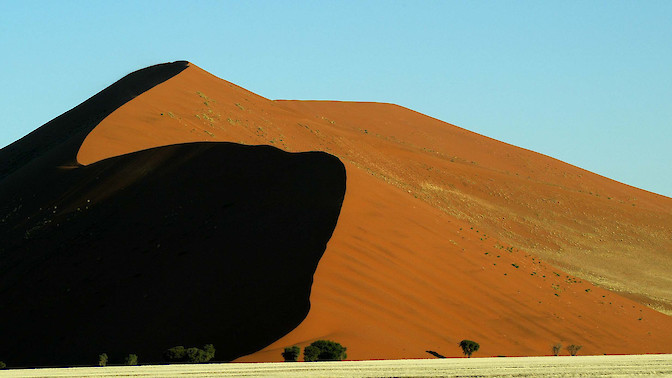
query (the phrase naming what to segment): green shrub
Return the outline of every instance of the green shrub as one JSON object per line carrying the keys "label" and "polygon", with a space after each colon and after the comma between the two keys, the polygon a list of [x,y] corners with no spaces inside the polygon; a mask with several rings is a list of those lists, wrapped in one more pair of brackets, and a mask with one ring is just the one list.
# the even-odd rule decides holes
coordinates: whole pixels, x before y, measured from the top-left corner
{"label": "green shrub", "polygon": [[286,347],[283,352],[282,355],[286,363],[287,362],[297,362],[300,354],[300,348],[297,346],[294,346],[290,347]]}
{"label": "green shrub", "polygon": [[346,352],[347,348],[336,342],[328,340],[318,340],[304,348],[304,361],[339,361],[347,358]]}
{"label": "green shrub", "polygon": [[310,362],[317,361],[320,352],[319,348],[315,347],[316,346],[309,345],[304,348],[304,361],[306,362]]}
{"label": "green shrub", "polygon": [[480,347],[480,345],[476,342],[469,340],[465,340],[460,341],[459,346],[462,348],[464,355],[470,358],[473,352],[477,351]]}
{"label": "green shrub", "polygon": [[215,347],[211,344],[206,344],[202,349],[195,347],[185,349],[183,346],[176,346],[165,351],[163,355],[165,360],[168,362],[182,362],[201,363],[210,361],[215,355]]}
{"label": "green shrub", "polygon": [[191,348],[186,349],[186,353],[187,359],[190,362],[204,362],[205,356],[205,352],[202,350],[198,348],[194,347],[189,347]]}
{"label": "green shrub", "polygon": [[213,344],[206,344],[205,346],[204,344],[203,350],[205,351],[207,358],[206,362],[214,358],[215,357],[215,353],[216,351]]}
{"label": "green shrub", "polygon": [[124,363],[126,365],[132,366],[137,365],[138,365],[138,356],[135,354],[130,354],[125,358]]}
{"label": "green shrub", "polygon": [[0,361],[0,370],[8,368],[7,367],[7,365],[2,361]]}
{"label": "green shrub", "polygon": [[208,355],[208,353],[202,349],[197,348],[195,347],[191,347],[193,348],[188,348],[186,351],[187,357],[187,361],[191,363],[201,363],[209,361],[212,357]]}
{"label": "green shrub", "polygon": [[163,353],[164,360],[167,362],[184,362],[186,359],[186,349],[182,346],[176,346],[171,348],[170,348]]}
{"label": "green shrub", "polygon": [[107,354],[105,353],[103,353],[99,355],[98,364],[101,367],[105,367],[107,364],[109,359]]}

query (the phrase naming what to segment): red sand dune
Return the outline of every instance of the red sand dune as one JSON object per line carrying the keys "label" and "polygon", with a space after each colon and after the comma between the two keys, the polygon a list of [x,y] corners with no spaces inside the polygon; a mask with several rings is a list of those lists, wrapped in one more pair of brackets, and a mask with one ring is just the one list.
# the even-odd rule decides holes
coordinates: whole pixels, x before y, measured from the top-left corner
{"label": "red sand dune", "polygon": [[261,351],[239,359],[243,361],[279,361],[282,348],[295,344],[303,346],[314,340],[328,337],[347,346],[350,359],[414,358],[429,357],[428,349],[447,356],[459,356],[458,342],[466,337],[482,344],[476,356],[549,354],[553,343],[583,344],[582,354],[672,352],[672,318],[649,307],[669,312],[672,307],[672,285],[668,279],[672,266],[672,200],[610,180],[543,155],[502,143],[398,106],[386,104],[301,101],[271,101],[218,78],[191,64],[186,70],[128,102],[106,118],[86,138],[76,159],[83,164],[147,148],[191,141],[228,141],[246,144],[270,144],[288,151],[322,150],[338,156],[347,166],[348,188],[338,225],[315,274],[309,316],[295,330]]}
{"label": "red sand dune", "polygon": [[257,351],[290,332],[307,317],[314,273],[337,223],[346,188],[346,168],[335,156],[322,152],[289,153],[270,146],[249,146],[233,143],[179,143],[116,156],[84,166],[75,162],[81,143],[100,121],[121,105],[187,67],[187,61],[149,67],[130,74],[74,108],[0,151],[0,292],[1,298],[0,356],[11,367],[68,366],[94,363],[96,354],[108,353],[111,363],[120,363],[127,353],[137,353],[145,363],[161,362],[165,350],[176,345],[197,346],[214,343],[218,360],[227,361]]}

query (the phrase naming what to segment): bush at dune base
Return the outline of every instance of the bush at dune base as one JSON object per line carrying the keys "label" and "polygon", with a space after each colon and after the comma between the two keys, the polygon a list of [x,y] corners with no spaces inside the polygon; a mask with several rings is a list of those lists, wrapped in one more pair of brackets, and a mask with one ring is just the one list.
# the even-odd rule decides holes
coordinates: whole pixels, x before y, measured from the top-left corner
{"label": "bush at dune base", "polygon": [[471,357],[472,353],[476,351],[480,348],[480,346],[477,342],[465,339],[460,342],[459,345],[462,349],[465,356],[470,357]]}
{"label": "bush at dune base", "polygon": [[186,348],[183,346],[175,346],[165,351],[163,355],[166,362],[180,362],[201,363],[210,361],[215,355],[215,347],[211,344],[206,344],[202,349],[194,347]]}
{"label": "bush at dune base", "polygon": [[126,365],[133,366],[138,365],[138,356],[135,354],[129,354],[125,359],[124,364]]}
{"label": "bush at dune base", "polygon": [[327,340],[318,340],[304,348],[304,359],[306,362],[319,361],[339,361],[347,358],[346,352],[347,348],[336,342]]}
{"label": "bush at dune base", "polygon": [[300,355],[300,348],[297,346],[291,346],[293,347],[288,347],[283,350],[285,351],[281,354],[285,360],[285,362],[297,362]]}

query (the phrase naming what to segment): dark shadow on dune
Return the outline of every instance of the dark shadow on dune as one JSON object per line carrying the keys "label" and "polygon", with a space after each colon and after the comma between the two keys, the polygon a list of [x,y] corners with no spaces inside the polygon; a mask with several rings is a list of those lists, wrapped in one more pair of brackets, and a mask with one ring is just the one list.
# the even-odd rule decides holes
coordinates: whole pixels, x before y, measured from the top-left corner
{"label": "dark shadow on dune", "polygon": [[108,353],[111,363],[118,363],[129,353],[137,354],[141,362],[160,362],[163,350],[177,345],[198,346],[211,342],[217,349],[216,361],[229,360],[261,349],[296,327],[307,316],[313,275],[335,227],[345,193],[345,168],[337,158],[322,152],[288,153],[269,146],[246,146],[229,143],[195,143],[156,148],[109,159],[71,170],[54,170],[47,174],[33,173],[10,185],[0,185],[0,196],[12,204],[0,214],[0,320],[0,357],[11,366],[57,366],[96,363],[98,354]]}
{"label": "dark shadow on dune", "polygon": [[177,61],[172,63],[159,64],[136,71],[124,77],[71,110],[61,115],[19,140],[0,150],[0,182],[7,176],[31,163],[37,160],[45,160],[56,165],[75,165],[77,151],[86,137],[101,121],[115,110],[139,95],[176,75],[188,67],[188,61]]}
{"label": "dark shadow on dune", "polygon": [[446,357],[434,351],[428,350],[426,352],[438,358],[446,358]]}

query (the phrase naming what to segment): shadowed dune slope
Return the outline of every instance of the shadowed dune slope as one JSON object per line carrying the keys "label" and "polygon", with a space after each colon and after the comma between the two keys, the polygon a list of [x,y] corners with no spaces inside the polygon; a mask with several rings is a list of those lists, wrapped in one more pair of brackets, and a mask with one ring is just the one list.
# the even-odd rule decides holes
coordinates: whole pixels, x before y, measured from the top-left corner
{"label": "shadowed dune slope", "polygon": [[336,157],[320,152],[290,154],[269,146],[245,146],[228,143],[198,143],[169,146],[128,154],[51,175],[33,175],[18,192],[0,186],[2,198],[13,198],[15,212],[0,228],[3,244],[0,254],[0,294],[3,299],[0,356],[12,366],[34,366],[95,363],[97,354],[105,352],[118,364],[127,353],[137,353],[144,362],[162,361],[161,352],[175,345],[198,346],[211,343],[217,346],[217,360],[228,360],[258,350],[296,327],[308,314],[312,276],[336,224],[345,189],[345,169]]}
{"label": "shadowed dune slope", "polygon": [[95,166],[101,160],[150,148],[197,141],[225,141],[251,145],[269,144],[287,151],[326,151],[344,161],[348,179],[348,189],[337,225],[315,273],[308,316],[298,327],[263,349],[240,359],[246,361],[280,360],[283,346],[306,345],[315,339],[330,338],[347,346],[351,359],[429,357],[428,349],[444,356],[459,356],[458,342],[465,337],[480,342],[481,350],[475,355],[547,355],[555,342],[582,344],[584,354],[672,352],[672,318],[645,305],[664,310],[672,308],[672,285],[668,273],[672,265],[672,200],[610,180],[543,155],[502,143],[392,104],[309,101],[271,101],[211,75],[191,63],[184,71],[133,99],[110,114],[87,135],[76,157],[80,164]]}

